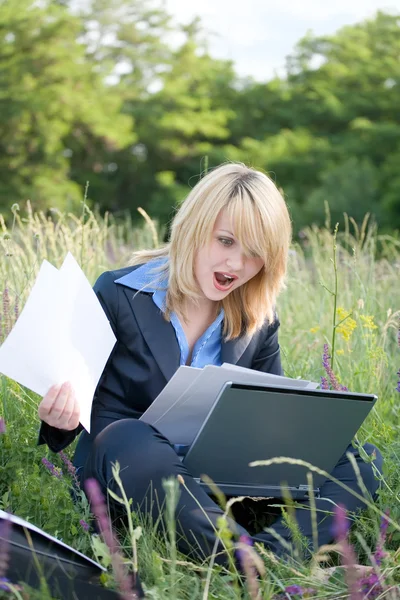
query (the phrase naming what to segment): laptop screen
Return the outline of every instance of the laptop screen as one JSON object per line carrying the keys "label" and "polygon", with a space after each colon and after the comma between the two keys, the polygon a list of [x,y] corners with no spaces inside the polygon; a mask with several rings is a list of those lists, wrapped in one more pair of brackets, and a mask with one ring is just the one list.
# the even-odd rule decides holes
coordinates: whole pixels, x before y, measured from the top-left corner
{"label": "laptop screen", "polygon": [[[204,473],[217,484],[237,485],[242,490],[247,487],[250,496],[252,487],[261,487],[278,489],[282,486],[295,488],[307,486],[307,467],[286,463],[267,466],[249,467],[250,462],[278,457],[286,457],[303,460],[329,473],[344,453],[376,401],[376,396],[349,392],[269,386],[268,387],[228,383],[222,389],[197,436],[186,455],[183,462],[194,477],[201,477]],[[314,488],[318,488],[326,478],[313,472]]]}

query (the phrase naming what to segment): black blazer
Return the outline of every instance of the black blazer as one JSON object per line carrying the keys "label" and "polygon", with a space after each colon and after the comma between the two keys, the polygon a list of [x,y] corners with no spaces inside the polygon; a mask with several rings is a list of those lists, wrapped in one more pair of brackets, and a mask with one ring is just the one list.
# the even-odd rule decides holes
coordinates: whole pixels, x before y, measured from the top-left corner
{"label": "black blazer", "polygon": [[[151,293],[139,292],[115,281],[138,267],[133,266],[103,273],[95,283],[94,290],[109,320],[117,341],[100,380],[94,396],[91,421],[91,435],[84,431],[79,442],[74,462],[78,465],[83,464],[95,436],[110,423],[121,418],[138,418],[146,410],[180,366],[180,350],[172,324],[165,320],[161,312],[153,301]],[[222,361],[261,371],[282,375],[278,334],[279,322],[277,318],[272,324],[266,323],[254,336],[244,336],[222,343]],[[73,431],[64,431],[42,423],[39,436],[39,444],[46,443],[53,451],[58,452],[70,444],[82,429],[81,425]]]}

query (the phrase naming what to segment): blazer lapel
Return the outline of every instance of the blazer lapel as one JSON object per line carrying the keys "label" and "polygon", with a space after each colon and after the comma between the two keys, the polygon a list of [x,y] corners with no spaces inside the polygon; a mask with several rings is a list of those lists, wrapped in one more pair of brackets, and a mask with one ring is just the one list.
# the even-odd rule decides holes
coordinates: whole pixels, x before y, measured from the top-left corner
{"label": "blazer lapel", "polygon": [[252,338],[251,336],[243,336],[222,343],[221,351],[221,355],[222,363],[226,362],[232,364],[237,364],[248,346]]}
{"label": "blazer lapel", "polygon": [[160,309],[153,303],[152,295],[127,288],[124,291],[127,296],[132,308],[132,311],[135,317],[141,332],[147,344],[166,380],[169,381],[180,365],[180,348],[173,327],[170,322],[166,321],[162,315]]}

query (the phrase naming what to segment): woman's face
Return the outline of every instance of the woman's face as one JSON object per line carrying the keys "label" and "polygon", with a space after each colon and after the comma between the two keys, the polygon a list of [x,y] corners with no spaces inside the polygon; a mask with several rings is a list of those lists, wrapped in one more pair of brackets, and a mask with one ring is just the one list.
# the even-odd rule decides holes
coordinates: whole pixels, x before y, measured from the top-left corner
{"label": "woman's face", "polygon": [[243,285],[255,276],[264,267],[264,260],[259,257],[250,257],[245,255],[242,247],[237,239],[229,218],[225,210],[222,210],[217,219],[213,230],[211,242],[199,249],[195,258],[195,277],[205,298],[214,301],[221,301],[233,290]]}

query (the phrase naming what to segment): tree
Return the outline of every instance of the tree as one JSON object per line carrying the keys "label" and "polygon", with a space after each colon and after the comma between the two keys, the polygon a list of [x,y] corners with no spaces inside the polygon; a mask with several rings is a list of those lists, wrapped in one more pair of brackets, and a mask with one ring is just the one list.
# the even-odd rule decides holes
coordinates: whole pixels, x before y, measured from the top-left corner
{"label": "tree", "polygon": [[[310,207],[318,200],[333,198],[336,189],[336,200],[333,206],[341,206],[348,212],[361,218],[364,213],[372,211],[383,225],[400,226],[400,189],[396,166],[400,153],[400,121],[398,109],[400,105],[400,70],[398,58],[400,54],[400,16],[378,12],[376,17],[355,25],[342,28],[336,35],[313,38],[309,36],[300,42],[294,55],[288,62],[288,83],[291,89],[293,126],[304,125],[311,134],[330,141],[331,152],[326,166],[316,172],[313,181],[315,192],[309,202]],[[363,185],[360,177],[362,173],[366,178]],[[368,192],[364,184],[369,181]]]}
{"label": "tree", "polygon": [[168,38],[174,30],[169,14],[164,10],[159,0],[90,0],[79,13],[83,27],[82,39],[86,45],[86,51],[97,71],[112,84],[118,85],[118,92],[132,101],[147,95],[149,91],[159,80],[159,74],[167,69],[172,55],[172,50],[168,42]]}
{"label": "tree", "polygon": [[272,174],[279,186],[283,188],[294,215],[296,228],[300,228],[312,219],[321,224],[324,219],[324,199],[332,202],[331,210],[344,210],[360,219],[367,212],[372,212],[383,226],[400,226],[400,183],[397,166],[400,155],[400,69],[398,59],[400,52],[400,16],[378,12],[376,17],[353,26],[344,27],[333,36],[314,37],[310,34],[300,41],[288,62],[287,77],[264,84],[250,85],[242,90],[234,109],[238,116],[226,149],[229,158],[244,160]]}
{"label": "tree", "polygon": [[[85,56],[85,47],[76,40],[82,28],[80,20],[70,14],[66,8],[50,1],[39,4],[31,0],[10,0],[0,3],[0,79],[2,83],[0,94],[0,206],[7,207],[14,202],[30,198],[37,207],[55,206],[72,208],[82,199],[82,187],[69,178],[70,154],[78,148],[85,146],[85,154],[90,156],[91,144],[117,148],[126,145],[131,138],[131,119],[120,114],[121,102],[111,89],[106,87]],[[67,137],[76,145],[72,148],[66,141]]]}
{"label": "tree", "polygon": [[233,91],[234,73],[230,62],[215,60],[209,55],[206,42],[201,39],[202,33],[197,20],[182,28],[183,42],[171,54],[168,66],[158,73],[158,90],[143,92],[140,97],[134,92],[130,95],[124,76],[121,81],[125,98],[125,112],[133,118],[138,141],[132,147],[116,154],[114,158],[119,170],[115,173],[116,191],[113,209],[130,209],[133,213],[138,206],[142,206],[152,215],[165,222],[171,215],[174,207],[183,197],[200,173],[205,156],[211,152],[214,146],[223,143],[229,135],[228,122],[233,113],[227,104],[227,98]]}

